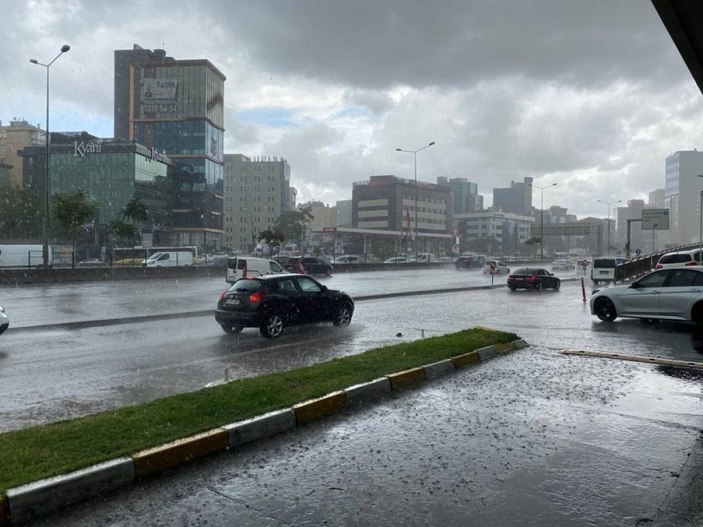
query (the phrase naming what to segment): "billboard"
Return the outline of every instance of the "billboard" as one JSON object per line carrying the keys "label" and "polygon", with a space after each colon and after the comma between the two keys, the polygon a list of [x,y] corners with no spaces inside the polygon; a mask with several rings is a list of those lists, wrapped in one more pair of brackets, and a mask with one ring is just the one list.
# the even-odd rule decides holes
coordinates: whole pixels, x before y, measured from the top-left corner
{"label": "billboard", "polygon": [[157,100],[161,101],[166,100],[175,101],[177,93],[177,79],[154,79],[148,78],[142,80],[141,98],[142,102]]}
{"label": "billboard", "polygon": [[669,230],[669,209],[642,209],[642,222],[641,226],[642,230]]}

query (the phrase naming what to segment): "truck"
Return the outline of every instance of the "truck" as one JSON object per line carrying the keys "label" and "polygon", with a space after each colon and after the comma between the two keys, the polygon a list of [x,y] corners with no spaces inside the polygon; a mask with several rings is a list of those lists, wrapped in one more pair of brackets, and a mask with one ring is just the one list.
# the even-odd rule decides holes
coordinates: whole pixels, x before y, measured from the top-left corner
{"label": "truck", "polygon": [[171,250],[154,253],[145,260],[144,266],[149,267],[174,267],[193,266],[195,262],[194,255],[191,250]]}
{"label": "truck", "polygon": [[[43,246],[40,244],[8,244],[4,245],[0,245],[0,268],[16,267],[37,267],[43,265]],[[52,261],[52,249],[49,245],[49,259],[48,264],[51,265]]]}

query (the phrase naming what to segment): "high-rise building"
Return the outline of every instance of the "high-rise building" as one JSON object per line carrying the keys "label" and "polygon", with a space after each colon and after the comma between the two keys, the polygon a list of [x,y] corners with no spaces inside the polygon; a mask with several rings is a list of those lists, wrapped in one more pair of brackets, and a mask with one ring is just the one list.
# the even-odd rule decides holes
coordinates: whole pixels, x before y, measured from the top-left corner
{"label": "high-rise building", "polygon": [[483,196],[478,194],[478,185],[469,181],[465,178],[455,178],[449,179],[440,175],[437,179],[437,185],[447,186],[451,189],[453,197],[453,214],[459,214],[483,210]]}
{"label": "high-rise building", "polygon": [[114,123],[115,137],[133,141],[166,155],[180,167],[175,176],[175,191],[173,211],[173,245],[196,245],[219,249],[223,243],[224,109],[224,75],[207,60],[178,60],[167,56],[164,50],[147,50],[135,44],[131,50],[115,50],[114,55]]}
{"label": "high-rise building", "polygon": [[224,235],[223,246],[229,248],[246,252],[254,250],[259,232],[272,228],[281,213],[290,210],[290,167],[285,159],[273,157],[250,158],[240,154],[225,154],[224,159]]}
{"label": "high-rise building", "polygon": [[523,182],[517,182],[511,181],[511,188],[493,188],[493,203],[492,208],[497,211],[508,212],[519,215],[528,215],[532,214],[532,186],[533,178],[529,177],[525,177]]}
{"label": "high-rise building", "polygon": [[669,208],[671,243],[691,243],[699,240],[700,204],[700,193],[703,188],[703,178],[699,178],[698,174],[703,174],[703,152],[694,151],[677,151],[665,158],[665,208]]}
{"label": "high-rise building", "polygon": [[45,145],[46,138],[45,131],[36,126],[36,127],[23,120],[12,120],[9,125],[3,125],[0,121],[0,163],[4,168],[6,176],[2,178],[2,182],[6,180],[11,186],[18,189],[22,187],[22,181],[23,165],[21,156],[17,152],[26,147],[32,146]]}

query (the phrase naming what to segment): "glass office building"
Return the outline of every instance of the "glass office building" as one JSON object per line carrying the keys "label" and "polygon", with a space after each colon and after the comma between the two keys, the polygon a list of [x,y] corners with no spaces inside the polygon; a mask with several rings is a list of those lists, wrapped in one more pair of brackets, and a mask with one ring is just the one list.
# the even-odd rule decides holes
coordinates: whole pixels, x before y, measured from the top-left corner
{"label": "glass office building", "polygon": [[223,234],[224,117],[223,102],[225,76],[207,60],[177,60],[166,55],[164,50],[148,50],[135,45],[133,50],[115,50],[115,134],[166,154],[179,168],[175,176],[175,189],[173,212],[173,243],[177,245],[197,245],[217,249],[222,248]]}
{"label": "glass office building", "polygon": [[[104,232],[110,221],[117,219],[128,203],[135,197],[146,206],[149,214],[149,221],[141,227],[143,232],[149,232],[161,243],[169,243],[171,224],[171,211],[173,204],[173,188],[177,170],[172,160],[154,150],[135,143],[112,139],[101,139],[82,132],[78,133],[52,133],[50,151],[50,175],[49,188],[51,196],[85,191],[89,200],[99,208],[97,223]],[[33,190],[43,196],[45,191],[46,174],[45,170],[46,154],[45,146],[25,147],[20,153],[23,158],[23,188]],[[37,211],[39,221],[43,211]]]}

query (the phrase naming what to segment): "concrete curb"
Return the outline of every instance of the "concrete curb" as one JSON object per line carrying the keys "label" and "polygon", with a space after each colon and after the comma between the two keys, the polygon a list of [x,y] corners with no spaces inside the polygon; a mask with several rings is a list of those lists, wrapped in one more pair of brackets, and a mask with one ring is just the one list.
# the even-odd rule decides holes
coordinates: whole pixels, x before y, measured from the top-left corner
{"label": "concrete curb", "polygon": [[36,517],[115,489],[126,486],[140,479],[152,476],[206,455],[235,448],[260,439],[270,437],[342,411],[346,408],[378,399],[390,393],[420,386],[424,382],[448,375],[453,372],[527,346],[523,339],[509,343],[489,346],[441,361],[395,373],[297,404],[292,408],[283,409],[242,421],[233,423],[202,433],[138,452],[132,455],[111,460],[67,474],[41,480],[7,490],[5,498],[0,500],[0,527],[25,523]]}
{"label": "concrete curb", "polygon": [[613,359],[627,361],[638,362],[685,368],[703,369],[703,362],[689,361],[657,357],[630,355],[621,354],[606,352],[590,351],[571,349],[564,349],[561,353],[565,355],[587,356],[592,357]]}

